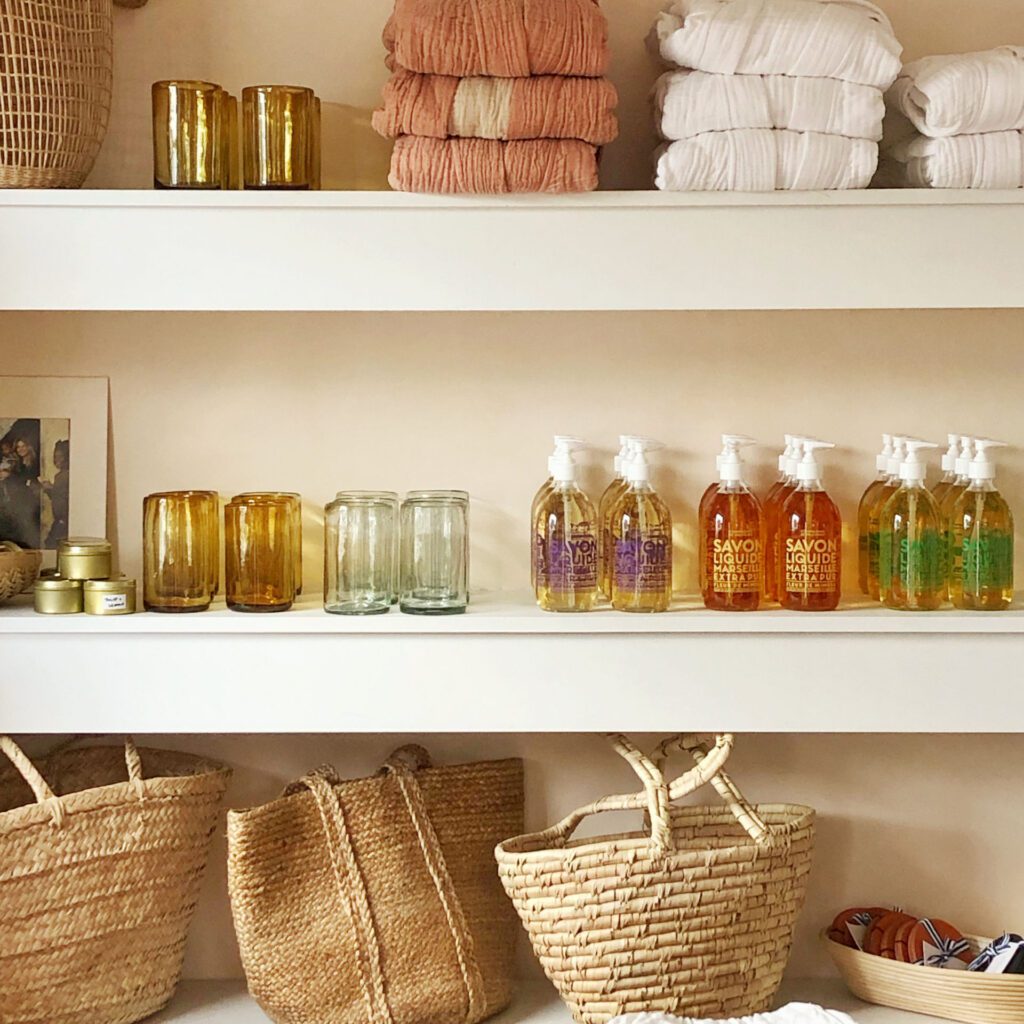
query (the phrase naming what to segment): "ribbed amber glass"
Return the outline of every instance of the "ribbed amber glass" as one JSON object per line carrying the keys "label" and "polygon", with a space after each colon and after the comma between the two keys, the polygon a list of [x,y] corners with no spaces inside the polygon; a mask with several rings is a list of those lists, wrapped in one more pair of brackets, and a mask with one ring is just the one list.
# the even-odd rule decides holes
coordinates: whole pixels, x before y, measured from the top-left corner
{"label": "ribbed amber glass", "polygon": [[238,496],[225,507],[225,594],[228,607],[237,611],[260,612],[284,611],[291,607],[295,596],[293,541],[294,523],[292,506],[287,497]]}
{"label": "ribbed amber glass", "polygon": [[309,189],[314,187],[318,157],[313,154],[319,143],[313,90],[304,87],[281,85],[262,85],[243,88],[242,108],[244,187],[248,189]]}
{"label": "ribbed amber glass", "polygon": [[146,610],[164,612],[186,612],[207,610],[219,584],[219,497],[215,491],[178,491],[149,495],[144,500],[143,552],[144,558],[143,598]]}
{"label": "ribbed amber glass", "polygon": [[153,145],[154,149],[154,185],[158,188],[220,189],[225,181],[222,167],[223,139],[222,121],[224,113],[223,90],[214,83],[198,81],[159,81],[152,86]]}
{"label": "ribbed amber glass", "polygon": [[296,492],[244,492],[234,498],[260,498],[286,500],[289,505],[293,533],[292,540],[292,546],[294,569],[295,592],[296,596],[302,595],[303,565],[302,550],[303,544],[302,521],[303,516],[301,495]]}

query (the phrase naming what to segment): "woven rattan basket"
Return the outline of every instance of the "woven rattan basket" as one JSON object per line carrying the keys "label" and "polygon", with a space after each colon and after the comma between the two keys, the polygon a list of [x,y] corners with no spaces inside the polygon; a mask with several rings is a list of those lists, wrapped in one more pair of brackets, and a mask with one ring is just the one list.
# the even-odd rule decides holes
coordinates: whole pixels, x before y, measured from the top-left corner
{"label": "woven rattan basket", "polygon": [[80,187],[94,163],[106,131],[112,92],[112,0],[2,0],[0,7],[0,188],[35,188]]}
{"label": "woven rattan basket", "polygon": [[32,550],[24,550],[10,542],[0,542],[0,604],[5,603],[15,596],[22,593],[30,587],[38,576],[41,564],[42,552]]}
{"label": "woven rattan basket", "polygon": [[492,856],[497,841],[523,827],[523,765],[518,759],[432,768],[423,748],[403,747],[371,778],[342,781],[326,766],[304,777],[274,803],[228,814],[229,885],[235,925],[250,992],[273,1020],[289,1024],[474,1024],[506,1007],[513,992],[516,917],[500,887]]}
{"label": "woven rattan basket", "polygon": [[[578,810],[548,830],[502,842],[496,852],[501,877],[546,973],[580,1024],[603,1024],[619,1014],[648,1011],[709,1018],[740,1016],[769,1009],[789,956],[795,920],[803,903],[813,847],[814,811],[801,805],[748,805],[722,770],[733,743],[732,735],[721,735],[711,752],[693,736],[668,739],[650,759],[622,736],[611,737],[616,751],[630,763],[644,784],[643,793],[607,797]],[[575,840],[570,837],[585,818],[601,811],[646,808],[650,827],[646,831]],[[669,753],[678,748],[688,750],[698,764],[671,784],[665,782],[662,765]],[[726,807],[670,806],[709,781],[724,799]]]}
{"label": "woven rattan basket", "polygon": [[[831,941],[823,931],[821,939],[851,992],[867,1002],[972,1024],[1021,1024],[1024,1020],[1024,975],[1001,975],[948,970],[905,963],[862,952]],[[966,936],[975,955],[992,940],[977,936]]]}
{"label": "woven rattan basket", "polygon": [[179,976],[186,937],[228,773],[223,766],[183,754],[124,746],[66,750],[34,766],[10,738],[0,736],[0,751],[12,762],[0,771],[0,1018],[3,1024],[129,1024],[158,1010],[170,999]]}

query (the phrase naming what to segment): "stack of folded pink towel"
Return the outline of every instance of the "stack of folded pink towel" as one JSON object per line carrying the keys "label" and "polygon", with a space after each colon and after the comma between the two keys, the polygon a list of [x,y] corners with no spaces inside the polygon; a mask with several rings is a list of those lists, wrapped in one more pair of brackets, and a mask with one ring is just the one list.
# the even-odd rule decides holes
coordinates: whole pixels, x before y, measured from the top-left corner
{"label": "stack of folded pink towel", "polygon": [[373,124],[379,134],[396,139],[389,178],[391,186],[400,191],[446,193],[578,192],[598,187],[597,148],[617,136],[615,88],[603,76],[608,62],[607,23],[595,0],[396,0],[394,12],[383,33],[392,77],[384,88],[383,107],[374,113]]}

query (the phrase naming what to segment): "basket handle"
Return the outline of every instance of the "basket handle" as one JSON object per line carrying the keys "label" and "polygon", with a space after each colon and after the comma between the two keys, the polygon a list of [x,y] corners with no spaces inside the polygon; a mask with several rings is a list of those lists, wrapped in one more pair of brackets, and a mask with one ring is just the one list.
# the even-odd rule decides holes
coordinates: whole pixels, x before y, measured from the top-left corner
{"label": "basket handle", "polygon": [[[677,735],[664,740],[652,754],[652,758],[661,772],[670,755],[680,750],[690,754],[696,763],[695,767],[670,785],[670,798],[675,801],[707,782],[711,783],[745,831],[755,842],[763,843],[771,839],[774,832],[742,794],[722,767],[733,747],[733,734],[719,734],[710,754],[706,745],[699,737],[692,735]],[[691,784],[696,777],[702,780],[697,786]],[[715,757],[718,750],[725,750],[724,756]]]}
{"label": "basket handle", "polygon": [[38,804],[47,806],[53,818],[54,824],[58,828],[62,826],[64,819],[64,811],[60,800],[54,793],[33,763],[10,736],[4,735],[0,737],[0,749],[7,757],[18,773],[31,789]]}
{"label": "basket handle", "polygon": [[381,775],[403,770],[415,773],[432,767],[432,760],[427,750],[422,746],[415,744],[407,744],[395,750],[387,759],[380,770]]}

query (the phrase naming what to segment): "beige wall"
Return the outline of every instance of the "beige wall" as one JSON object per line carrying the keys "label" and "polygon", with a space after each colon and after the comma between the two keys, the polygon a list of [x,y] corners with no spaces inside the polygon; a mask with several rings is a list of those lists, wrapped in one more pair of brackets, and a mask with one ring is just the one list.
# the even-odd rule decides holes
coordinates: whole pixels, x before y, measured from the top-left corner
{"label": "beige wall", "polygon": [[[115,100],[110,132],[90,184],[95,187],[147,187],[151,177],[149,86],[155,79],[193,77],[212,79],[235,91],[256,82],[290,81],[313,86],[326,104],[324,119],[324,185],[337,188],[380,187],[388,148],[370,132],[366,112],[374,107],[386,76],[379,33],[393,4],[388,0],[346,4],[319,0],[153,0],[143,9],[117,11]],[[649,188],[654,145],[646,96],[660,69],[643,44],[661,0],[608,0],[602,5],[609,19],[613,58],[610,76],[620,92],[621,137],[606,149],[602,170],[603,188]],[[889,0],[883,3],[909,60],[927,54],[985,48],[1024,40],[1024,6],[1015,0],[978,0],[966,6],[956,0]]]}

